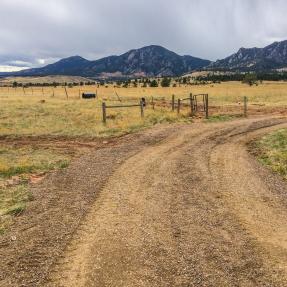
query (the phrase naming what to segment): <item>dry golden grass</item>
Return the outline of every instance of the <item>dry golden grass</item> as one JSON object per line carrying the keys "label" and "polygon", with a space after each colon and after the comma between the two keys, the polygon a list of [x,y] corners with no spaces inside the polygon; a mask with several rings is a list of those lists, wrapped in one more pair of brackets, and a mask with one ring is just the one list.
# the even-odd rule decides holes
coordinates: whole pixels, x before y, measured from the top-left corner
{"label": "dry golden grass", "polygon": [[[102,137],[126,133],[161,122],[173,122],[178,120],[177,114],[170,111],[170,101],[173,94],[178,98],[187,98],[189,94],[208,93],[210,106],[221,107],[223,112],[230,106],[238,107],[238,113],[242,112],[242,101],[244,96],[248,97],[249,106],[283,107],[287,105],[287,82],[266,82],[257,86],[250,86],[237,82],[227,82],[229,83],[187,86],[164,88],[116,88],[112,85],[106,86],[86,86],[70,88],[59,87],[55,88],[50,87],[16,88],[0,87],[0,135],[52,135],[75,136]],[[143,96],[149,101],[153,98],[157,104],[154,112],[150,107],[146,109],[144,119],[140,119],[140,112],[138,107],[126,109],[109,109],[107,125],[102,125],[102,116],[101,105],[104,100],[108,105],[134,103],[138,103]],[[84,100],[80,99],[82,92],[98,93],[98,100]],[[188,115],[187,109],[182,113]],[[122,101],[119,103],[118,95]]]}
{"label": "dry golden grass", "polygon": [[[100,99],[113,100],[117,101],[116,91],[123,100],[136,100],[142,97],[151,98],[165,98],[170,100],[172,94],[173,94],[180,98],[186,97],[191,93],[195,94],[202,93],[208,93],[213,104],[231,104],[242,100],[242,96],[247,96],[252,103],[271,105],[287,105],[287,82],[265,82],[256,86],[251,87],[245,84],[238,82],[225,82],[227,83],[202,85],[186,86],[163,88],[162,87],[154,88],[146,87],[148,88],[138,87],[122,88],[114,87],[114,85],[102,86],[80,86],[72,88],[67,88],[69,99],[79,99],[82,92],[98,92],[99,97]],[[59,87],[55,88],[49,87],[36,87],[23,89],[22,87],[14,88],[0,87],[0,97],[23,96],[36,96],[43,99],[52,97],[54,93],[56,99],[66,99],[65,87]]]}

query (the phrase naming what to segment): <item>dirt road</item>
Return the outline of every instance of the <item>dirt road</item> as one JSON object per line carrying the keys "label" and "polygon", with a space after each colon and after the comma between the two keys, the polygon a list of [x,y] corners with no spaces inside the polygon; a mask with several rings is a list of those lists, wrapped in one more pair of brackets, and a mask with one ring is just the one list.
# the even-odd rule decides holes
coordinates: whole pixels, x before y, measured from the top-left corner
{"label": "dirt road", "polygon": [[[278,177],[259,165],[247,151],[246,143],[255,137],[280,127],[287,127],[286,120],[278,119],[258,118],[215,124],[199,124],[159,127],[136,136],[131,136],[116,147],[96,151],[78,160],[63,175],[55,175],[42,188],[47,194],[52,184],[64,192],[51,202],[54,218],[43,216],[40,225],[46,227],[46,240],[37,245],[45,255],[46,261],[40,262],[39,256],[33,256],[31,241],[30,246],[29,265],[39,276],[24,275],[23,265],[9,266],[15,271],[1,279],[5,286],[40,286],[113,286],[117,287],[146,286],[287,286],[287,185]],[[51,234],[62,240],[48,241]],[[27,238],[33,236],[34,229]],[[23,251],[19,257],[23,259]],[[15,256],[10,261],[16,260]]]}

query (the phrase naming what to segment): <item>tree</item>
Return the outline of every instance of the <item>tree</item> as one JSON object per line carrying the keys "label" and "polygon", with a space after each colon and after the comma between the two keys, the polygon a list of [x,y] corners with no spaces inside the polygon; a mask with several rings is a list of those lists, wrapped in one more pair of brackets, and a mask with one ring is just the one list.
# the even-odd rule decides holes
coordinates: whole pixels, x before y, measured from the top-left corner
{"label": "tree", "polygon": [[249,84],[251,86],[255,84],[257,84],[257,75],[254,73],[247,73],[249,74],[245,74],[244,79],[243,77],[242,83]]}
{"label": "tree", "polygon": [[161,82],[161,86],[164,87],[169,87],[171,83],[171,79],[166,77],[164,77]]}
{"label": "tree", "polygon": [[150,83],[150,87],[158,87],[158,82],[156,80],[152,80]]}

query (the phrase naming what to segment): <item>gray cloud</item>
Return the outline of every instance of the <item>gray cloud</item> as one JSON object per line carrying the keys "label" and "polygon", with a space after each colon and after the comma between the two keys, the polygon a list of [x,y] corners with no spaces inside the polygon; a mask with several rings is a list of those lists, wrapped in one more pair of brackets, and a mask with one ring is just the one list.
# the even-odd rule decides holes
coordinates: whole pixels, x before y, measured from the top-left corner
{"label": "gray cloud", "polygon": [[35,0],[0,0],[0,65],[19,66],[37,66],[52,62],[60,58],[78,54],[89,59],[94,59],[113,54],[119,54],[130,49],[152,44],[162,45],[180,54],[188,54],[213,60],[227,56],[242,47],[264,46],[276,40],[287,39],[287,21],[285,15],[287,4],[286,0],[179,0],[175,1],[167,0],[49,0],[42,1]]}

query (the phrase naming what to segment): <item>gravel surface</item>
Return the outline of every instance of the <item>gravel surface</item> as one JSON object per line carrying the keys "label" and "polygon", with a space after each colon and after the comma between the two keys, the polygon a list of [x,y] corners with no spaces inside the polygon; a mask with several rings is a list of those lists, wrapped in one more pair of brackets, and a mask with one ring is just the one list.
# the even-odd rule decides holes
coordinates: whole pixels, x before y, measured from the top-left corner
{"label": "gravel surface", "polygon": [[189,125],[158,126],[151,130],[124,137],[111,147],[96,149],[74,161],[67,170],[53,174],[33,189],[35,199],[24,214],[17,219],[11,231],[0,239],[0,286],[146,286],[287,286],[287,185],[278,177],[259,165],[247,151],[246,143],[264,133],[287,125],[286,120],[264,117],[214,124],[200,123]]}

